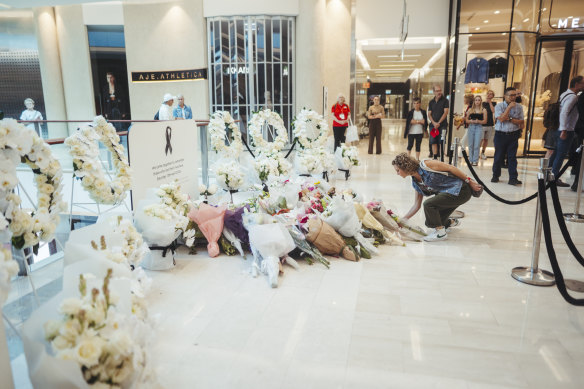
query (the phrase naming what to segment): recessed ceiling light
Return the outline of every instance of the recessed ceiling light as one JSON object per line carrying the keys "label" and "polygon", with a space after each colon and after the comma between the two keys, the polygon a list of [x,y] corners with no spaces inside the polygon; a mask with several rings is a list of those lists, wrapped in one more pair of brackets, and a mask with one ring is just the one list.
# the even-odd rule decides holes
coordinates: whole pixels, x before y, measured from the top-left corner
{"label": "recessed ceiling light", "polygon": [[502,35],[506,35],[506,32],[503,32]]}
{"label": "recessed ceiling light", "polygon": [[480,30],[480,27],[476,27],[475,29],[476,31]]}
{"label": "recessed ceiling light", "polygon": [[501,12],[499,10],[495,10],[494,13],[494,14],[498,14]]}
{"label": "recessed ceiling light", "polygon": [[512,27],[512,30],[515,30],[516,28],[517,27]]}
{"label": "recessed ceiling light", "polygon": [[525,18],[523,21],[524,23],[529,21],[529,18]]}
{"label": "recessed ceiling light", "polygon": [[490,20],[484,20],[483,23],[485,23],[485,24],[490,22],[488,21]]}
{"label": "recessed ceiling light", "polygon": [[573,18],[573,16],[568,16],[568,18]]}
{"label": "recessed ceiling light", "polygon": [[543,8],[542,11],[546,11],[547,9],[548,8]]}
{"label": "recessed ceiling light", "polygon": [[472,34],[469,34],[469,37],[472,37]]}
{"label": "recessed ceiling light", "polygon": [[552,27],[557,27],[557,25],[556,24],[552,24]]}

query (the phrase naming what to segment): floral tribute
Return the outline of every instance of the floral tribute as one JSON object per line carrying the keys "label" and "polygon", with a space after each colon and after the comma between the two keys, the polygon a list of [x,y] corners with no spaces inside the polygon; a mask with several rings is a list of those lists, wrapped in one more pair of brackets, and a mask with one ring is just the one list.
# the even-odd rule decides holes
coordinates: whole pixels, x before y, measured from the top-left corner
{"label": "floral tribute", "polygon": [[[293,134],[299,145],[303,149],[312,149],[322,147],[324,147],[328,136],[328,126],[327,122],[323,117],[323,116],[312,110],[303,108],[295,118],[292,124],[293,130]],[[318,133],[318,136],[310,139],[309,134]],[[312,126],[315,128],[310,128]]]}
{"label": "floral tribute", "polygon": [[[52,154],[50,147],[32,130],[12,119],[3,119],[0,123],[0,233],[8,230],[12,235],[12,244],[17,249],[32,247],[35,252],[41,239],[46,242],[52,239],[58,225],[60,212],[65,209],[66,205],[62,200],[62,172],[60,163]],[[12,192],[18,184],[16,169],[17,165],[22,162],[29,166],[35,175],[35,181],[37,189],[37,210],[20,208],[21,200],[17,193]]]}
{"label": "floral tribute", "polygon": [[267,181],[269,176],[286,176],[290,174],[291,166],[289,162],[278,152],[268,153],[270,152],[260,152],[256,157],[254,163],[254,167],[259,177],[260,181],[264,182]]}
{"label": "floral tribute", "polygon": [[121,388],[131,383],[132,377],[144,364],[145,358],[145,353],[143,349],[134,339],[127,322],[127,317],[119,312],[116,308],[118,297],[110,291],[110,282],[113,272],[110,268],[101,287],[88,288],[88,280],[80,274],[79,287],[80,297],[67,298],[62,302],[59,312],[64,316],[59,320],[48,320],[44,326],[46,339],[50,342],[53,351],[58,359],[74,361],[80,367],[84,380],[93,387],[108,388]]}
{"label": "floral tribute", "polygon": [[17,262],[12,259],[11,251],[5,248],[0,247],[0,309],[6,300],[8,296],[10,290],[11,282],[11,277],[18,273],[18,266]]}
{"label": "floral tribute", "polygon": [[[217,111],[212,115],[208,126],[208,130],[210,134],[212,150],[213,149],[224,157],[234,158],[238,158],[242,151],[243,147],[240,129],[228,111]],[[231,135],[230,144],[226,146],[225,142],[227,135],[226,129],[231,129]]]}
{"label": "floral tribute", "polygon": [[[248,124],[248,132],[250,136],[252,145],[253,145],[258,149],[260,153],[268,153],[272,154],[282,150],[288,141],[288,134],[281,116],[276,112],[266,109],[253,114]],[[264,123],[273,126],[277,135],[273,142],[266,141],[263,137],[263,127]]]}
{"label": "floral tribute", "polygon": [[[94,118],[93,125],[89,125],[82,128],[65,140],[65,144],[70,147],[70,153],[73,158],[74,175],[81,180],[82,185],[92,199],[101,204],[118,204],[125,199],[126,193],[131,187],[131,173],[128,161],[124,153],[124,148],[120,143],[120,139],[114,127],[101,116]],[[111,153],[116,173],[115,177],[108,182],[100,160],[98,142],[101,141]]]}
{"label": "floral tribute", "polygon": [[354,166],[358,166],[360,164],[357,147],[353,146],[348,146],[343,143],[337,150],[335,153],[338,168],[343,169],[349,169]]}
{"label": "floral tribute", "polygon": [[218,163],[215,167],[215,171],[217,178],[217,182],[220,187],[225,190],[237,190],[241,188],[244,184],[244,174],[239,163],[234,160],[228,160]]}

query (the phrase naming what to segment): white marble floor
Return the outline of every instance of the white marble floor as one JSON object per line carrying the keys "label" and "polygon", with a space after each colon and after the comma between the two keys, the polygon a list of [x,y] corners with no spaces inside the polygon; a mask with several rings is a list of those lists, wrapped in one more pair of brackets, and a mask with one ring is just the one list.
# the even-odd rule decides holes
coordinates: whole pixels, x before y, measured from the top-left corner
{"label": "white marble floor", "polygon": [[[167,388],[531,388],[582,388],[584,380],[584,308],[569,306],[554,287],[536,287],[518,283],[510,277],[510,269],[530,264],[535,207],[535,201],[519,206],[504,205],[485,194],[460,208],[466,215],[461,226],[450,233],[448,241],[433,243],[410,243],[405,247],[382,246],[378,256],[356,263],[333,258],[331,268],[302,263],[299,271],[286,267],[277,289],[270,289],[264,277],[252,278],[248,271],[250,262],[237,257],[209,258],[205,252],[195,256],[179,255],[176,268],[168,272],[152,272],[153,290],[150,299],[150,313],[157,317],[158,340],[152,353],[160,383]],[[383,155],[370,157],[366,153],[366,140],[360,142],[363,165],[355,169],[347,183],[338,178],[338,186],[348,185],[363,193],[365,199],[380,198],[404,212],[411,206],[414,195],[410,182],[397,176],[391,166],[392,157],[405,148],[399,125],[386,130]],[[536,190],[536,160],[519,160],[521,187],[508,186],[505,182],[490,185],[495,192],[509,199],[520,199]],[[552,223],[555,246],[566,278],[584,279],[584,271],[568,251],[556,225]],[[580,250],[584,252],[584,225],[570,225],[569,229]],[[571,209],[576,193],[560,188],[564,208]],[[481,161],[478,171],[488,182],[492,160]],[[541,267],[551,269],[542,243]],[[422,212],[412,219],[423,226]],[[424,139],[423,156],[428,152]]]}

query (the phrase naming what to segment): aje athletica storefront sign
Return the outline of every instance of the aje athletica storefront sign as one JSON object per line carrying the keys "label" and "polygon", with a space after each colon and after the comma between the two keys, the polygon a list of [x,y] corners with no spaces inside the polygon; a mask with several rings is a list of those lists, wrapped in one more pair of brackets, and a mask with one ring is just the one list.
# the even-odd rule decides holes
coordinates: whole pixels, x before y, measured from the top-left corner
{"label": "aje athletica storefront sign", "polygon": [[151,82],[174,81],[179,81],[200,80],[207,79],[207,68],[202,68],[200,69],[166,71],[154,71],[136,72],[132,72],[132,82]]}

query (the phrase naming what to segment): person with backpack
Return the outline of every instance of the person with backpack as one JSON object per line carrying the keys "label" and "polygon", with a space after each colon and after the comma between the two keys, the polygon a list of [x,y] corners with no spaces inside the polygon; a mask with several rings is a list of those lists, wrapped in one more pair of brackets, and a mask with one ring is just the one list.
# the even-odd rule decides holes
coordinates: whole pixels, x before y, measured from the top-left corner
{"label": "person with backpack", "polygon": [[577,107],[578,98],[577,94],[584,90],[584,76],[575,76],[570,82],[570,88],[560,95],[558,113],[554,113],[551,120],[555,122],[556,120],[560,123],[555,133],[556,139],[556,148],[550,159],[549,163],[552,168],[552,173],[554,174],[557,186],[564,187],[569,187],[570,185],[562,181],[559,177],[559,172],[564,159],[569,150],[574,137],[574,132],[579,115]]}
{"label": "person with backpack", "polygon": [[404,152],[396,156],[392,163],[397,174],[403,178],[412,177],[412,185],[415,191],[415,202],[411,209],[404,215],[404,219],[408,219],[415,215],[421,207],[423,196],[434,196],[423,202],[426,226],[435,230],[424,238],[425,241],[441,241],[447,239],[447,229],[460,225],[459,219],[449,218],[456,208],[470,200],[471,196],[479,197],[482,190],[482,186],[467,176],[464,172],[452,165],[432,159],[426,159],[419,162]]}

